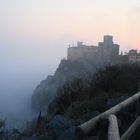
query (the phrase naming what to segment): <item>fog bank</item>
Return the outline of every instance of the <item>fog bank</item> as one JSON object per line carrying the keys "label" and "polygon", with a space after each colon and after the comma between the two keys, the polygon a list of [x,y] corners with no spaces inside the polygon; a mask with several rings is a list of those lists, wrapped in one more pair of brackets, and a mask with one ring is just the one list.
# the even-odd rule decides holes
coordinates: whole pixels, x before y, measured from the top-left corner
{"label": "fog bank", "polygon": [[13,42],[0,41],[0,119],[2,119],[6,120],[6,125],[7,123],[8,128],[21,128],[25,125],[27,121],[31,120],[34,115],[31,110],[30,106],[31,96],[35,88],[40,82],[42,80],[46,78],[48,74],[53,74],[57,65],[59,61],[59,56],[53,59],[52,53],[51,53],[53,49],[52,50],[47,47],[47,44],[43,44],[35,42],[25,42],[27,43],[21,41]]}

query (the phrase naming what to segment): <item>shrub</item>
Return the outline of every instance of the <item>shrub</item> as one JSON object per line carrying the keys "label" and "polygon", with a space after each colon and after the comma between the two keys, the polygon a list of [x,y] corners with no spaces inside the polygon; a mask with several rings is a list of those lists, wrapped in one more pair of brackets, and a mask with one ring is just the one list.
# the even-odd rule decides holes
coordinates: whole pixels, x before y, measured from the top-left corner
{"label": "shrub", "polygon": [[[59,112],[57,113],[64,113],[66,110],[73,102],[78,101],[85,101],[85,100],[90,102],[90,100],[94,99],[94,104],[92,110],[96,109],[100,110],[104,110],[105,104],[105,100],[110,97],[116,97],[126,95],[131,95],[137,92],[138,88],[140,88],[140,85],[138,85],[140,80],[140,65],[116,65],[114,66],[109,66],[96,72],[93,76],[90,76],[87,80],[83,75],[82,79],[73,79],[73,80],[66,83],[63,87],[59,88],[57,92],[57,97],[56,95],[55,100],[57,100],[57,107],[59,108]],[[86,81],[82,80],[86,79]]]}

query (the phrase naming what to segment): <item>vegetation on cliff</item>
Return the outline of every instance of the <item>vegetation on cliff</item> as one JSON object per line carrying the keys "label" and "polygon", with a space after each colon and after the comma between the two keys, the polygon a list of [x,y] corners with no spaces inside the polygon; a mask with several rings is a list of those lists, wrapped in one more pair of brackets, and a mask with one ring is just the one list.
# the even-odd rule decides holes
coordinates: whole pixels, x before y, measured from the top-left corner
{"label": "vegetation on cliff", "polygon": [[87,73],[84,75],[72,79],[65,82],[63,86],[59,87],[56,92],[57,93],[55,97],[49,105],[48,109],[47,116],[42,116],[40,112],[37,118],[32,121],[27,123],[27,126],[25,130],[21,132],[15,129],[14,129],[12,133],[7,132],[5,128],[5,122],[0,123],[3,128],[0,132],[0,139],[29,140],[43,140],[47,139],[56,140],[61,140],[69,137],[69,140],[75,140],[75,130],[76,126],[84,122],[113,106],[137,92],[140,88],[140,65],[116,65],[114,66],[108,66],[99,70],[92,74]]}
{"label": "vegetation on cliff", "polygon": [[57,90],[61,88],[64,84],[68,82],[73,81],[73,79],[77,79],[77,78],[86,80],[87,78],[88,80],[89,75],[92,75],[98,69],[104,66],[103,65],[96,62],[96,63],[92,61],[71,61],[63,59],[60,63],[54,75],[53,76],[49,76],[38,85],[34,91],[33,95],[32,96],[32,105],[33,109],[37,111],[42,110],[46,110],[49,104],[54,98],[57,92]]}
{"label": "vegetation on cliff", "polygon": [[[108,99],[124,97],[123,99],[137,92],[140,80],[140,65],[117,65],[113,66],[108,66],[98,71],[94,74],[90,76],[89,77],[89,78],[85,80],[78,78],[72,80],[72,81],[65,83],[63,87],[59,88],[57,91],[57,95],[56,95],[54,100],[50,104],[48,108],[48,115],[53,116],[56,114],[64,114],[69,116],[70,117],[75,117],[75,116],[79,117],[84,114],[88,112],[95,111],[99,111],[101,112],[107,109],[107,105]],[[79,115],[74,114],[75,109],[76,109]],[[55,111],[53,110],[55,107]],[[54,104],[55,101],[55,106]]]}
{"label": "vegetation on cliff", "polygon": [[41,112],[37,119],[33,120],[33,121],[28,123],[28,127],[24,132],[20,134],[21,137],[25,137],[30,138],[35,136],[36,138],[44,140],[44,139],[59,140],[66,139],[71,140],[75,140],[75,130],[76,126],[86,121],[118,103],[127,98],[133,94],[136,93],[139,88],[140,74],[140,65],[118,65],[114,66],[108,66],[99,70],[95,73],[91,74],[82,75],[82,77],[76,77],[64,83],[64,85],[58,88],[57,93],[54,99],[49,105],[48,109],[47,116],[41,116]]}

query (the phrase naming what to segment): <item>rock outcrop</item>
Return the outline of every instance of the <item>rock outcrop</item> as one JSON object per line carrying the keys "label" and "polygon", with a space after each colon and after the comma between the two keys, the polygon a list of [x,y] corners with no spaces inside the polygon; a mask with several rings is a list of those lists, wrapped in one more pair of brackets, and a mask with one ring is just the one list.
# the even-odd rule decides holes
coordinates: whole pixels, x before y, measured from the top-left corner
{"label": "rock outcrop", "polygon": [[89,75],[94,73],[97,69],[103,66],[103,64],[101,63],[96,62],[96,60],[94,61],[88,61],[90,60],[84,61],[85,60],[79,61],[71,61],[63,59],[60,63],[54,75],[53,76],[49,76],[38,85],[34,91],[34,92],[32,96],[32,106],[34,110],[47,110],[47,108],[49,104],[54,98],[58,89],[59,88],[63,86],[66,82],[70,81],[75,78],[88,78]]}

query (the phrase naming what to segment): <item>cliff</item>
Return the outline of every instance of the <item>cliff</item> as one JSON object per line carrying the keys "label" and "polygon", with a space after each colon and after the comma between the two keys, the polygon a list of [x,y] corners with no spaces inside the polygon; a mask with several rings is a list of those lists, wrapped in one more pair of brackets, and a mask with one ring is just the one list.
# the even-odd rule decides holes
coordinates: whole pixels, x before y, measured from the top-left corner
{"label": "cliff", "polygon": [[78,42],[77,46],[68,48],[68,56],[67,60],[63,59],[60,63],[54,75],[53,76],[49,76],[38,85],[35,90],[32,97],[32,105],[33,109],[38,110],[46,110],[49,104],[53,99],[56,95],[58,89],[62,87],[65,83],[71,81],[72,79],[81,78],[79,79],[90,77],[88,76],[93,75],[96,70],[106,65],[107,64],[113,65],[117,63],[117,59],[119,54],[119,45],[113,43],[113,37],[111,36],[104,36],[104,38],[103,42],[99,42],[99,46],[98,47],[92,46],[87,46],[82,44],[82,42]]}
{"label": "cliff", "polygon": [[[30,128],[33,131],[27,130],[27,132],[31,132],[31,136],[32,135],[37,132],[40,132],[44,134],[44,139],[61,140],[65,139],[69,140],[73,140],[77,139],[75,134],[76,128],[79,125],[94,117],[108,109],[114,106],[136,93],[140,89],[139,85],[140,73],[140,65],[120,65],[108,66],[103,69],[98,70],[97,72],[92,72],[95,74],[90,73],[88,67],[86,67],[86,64],[78,62],[70,62],[66,60],[62,60],[56,72],[52,78],[61,73],[63,76],[68,73],[68,70],[73,69],[77,76],[81,77],[77,79],[76,78],[71,81],[65,81],[64,85],[57,91],[57,95],[49,105],[47,111],[47,116],[40,121],[38,121],[41,117],[38,117],[37,121],[34,124],[40,124],[38,125],[34,125]],[[120,124],[122,129],[119,131],[127,130],[128,126],[132,120],[132,115],[134,116],[136,115],[132,111],[136,110],[131,108],[131,110],[127,110],[120,115],[121,120],[119,119],[121,123]],[[88,140],[93,136],[97,138],[96,134],[92,134],[94,135],[82,138]],[[95,70],[95,65],[90,64],[94,70]],[[73,73],[70,71],[69,76]],[[85,76],[85,71],[88,72]],[[66,67],[69,68],[66,71]],[[84,80],[80,78],[85,78]],[[123,124],[125,120],[125,125]],[[41,134],[38,136],[42,136]],[[89,72],[91,76],[89,74],[88,76]],[[134,137],[137,138],[137,136]],[[135,104],[134,107],[135,109]]]}
{"label": "cliff", "polygon": [[97,62],[97,60],[93,60],[91,61],[89,60],[73,61],[62,59],[54,75],[53,76],[49,76],[38,85],[34,91],[32,97],[32,108],[35,110],[47,110],[47,108],[49,104],[54,98],[56,95],[57,90],[63,86],[64,84],[65,83],[72,80],[72,79],[79,78],[83,78],[87,77],[95,72],[96,70],[104,65],[102,62]]}

